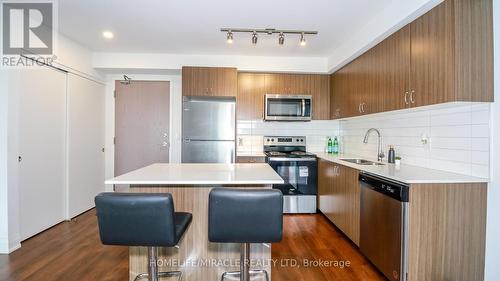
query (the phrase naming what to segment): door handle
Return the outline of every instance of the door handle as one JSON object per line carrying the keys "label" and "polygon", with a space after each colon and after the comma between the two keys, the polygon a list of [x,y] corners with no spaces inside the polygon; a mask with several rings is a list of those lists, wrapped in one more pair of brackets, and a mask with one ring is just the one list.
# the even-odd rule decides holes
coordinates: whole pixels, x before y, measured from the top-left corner
{"label": "door handle", "polygon": [[406,105],[410,104],[409,103],[408,100],[408,96],[409,92],[408,91],[404,93],[404,100]]}
{"label": "door handle", "polygon": [[361,102],[358,106],[358,109],[359,113],[363,113],[361,111]]}
{"label": "door handle", "polygon": [[305,101],[306,100],[302,99],[302,115],[304,118],[305,114]]}
{"label": "door handle", "polygon": [[415,92],[413,89],[410,93],[410,101],[413,105],[415,102],[414,96]]}
{"label": "door handle", "polygon": [[362,113],[365,113],[365,103],[362,103],[361,105]]}

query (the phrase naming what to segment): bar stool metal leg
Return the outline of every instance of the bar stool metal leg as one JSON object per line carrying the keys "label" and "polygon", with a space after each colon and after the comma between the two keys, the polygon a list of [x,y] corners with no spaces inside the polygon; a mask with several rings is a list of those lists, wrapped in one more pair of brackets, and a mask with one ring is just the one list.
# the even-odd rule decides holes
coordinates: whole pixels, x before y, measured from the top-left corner
{"label": "bar stool metal leg", "polygon": [[148,280],[151,281],[158,281],[158,276],[157,257],[157,248],[155,247],[148,247]]}
{"label": "bar stool metal leg", "polygon": [[250,270],[250,243],[242,243],[240,247],[241,247],[240,254],[240,271],[224,272],[221,277],[221,281],[224,281],[227,276],[240,276],[240,281],[251,281],[250,277],[253,275],[262,274],[265,276],[266,281],[269,281],[269,276],[267,270]]}
{"label": "bar stool metal leg", "polygon": [[241,274],[240,277],[240,281],[250,281],[250,272],[249,274],[250,268],[250,260],[249,256],[250,250],[250,244],[248,243],[243,243],[241,244],[240,257],[240,270]]}
{"label": "bar stool metal leg", "polygon": [[157,260],[158,254],[157,247],[148,247],[148,273],[142,273],[136,276],[137,277],[133,280],[135,281],[139,281],[138,280],[147,278],[148,280],[149,281],[158,281],[159,276],[160,277],[178,277],[178,281],[182,281],[182,272],[180,271],[158,272],[158,267]]}

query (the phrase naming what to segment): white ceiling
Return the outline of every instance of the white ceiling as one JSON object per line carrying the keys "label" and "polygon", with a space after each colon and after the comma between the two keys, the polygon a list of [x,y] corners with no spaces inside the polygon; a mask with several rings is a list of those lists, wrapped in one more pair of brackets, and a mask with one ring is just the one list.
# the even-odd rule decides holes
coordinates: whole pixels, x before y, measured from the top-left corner
{"label": "white ceiling", "polygon": [[[346,40],[351,40],[355,33],[364,27],[397,0],[257,0],[249,1],[227,0],[149,0],[145,1],[119,0],[59,0],[59,28],[62,33],[92,50],[98,52],[168,53],[177,54],[284,56],[311,57],[327,57]],[[277,44],[277,36],[260,35],[257,47],[251,44],[249,35],[235,34],[235,42],[231,46],[225,42],[225,34],[219,31],[220,27],[265,28],[314,30],[320,31],[318,35],[307,37],[307,46],[299,47],[297,36],[287,36],[284,47]],[[108,41],[102,37],[102,30],[111,30],[114,34],[114,39]]]}

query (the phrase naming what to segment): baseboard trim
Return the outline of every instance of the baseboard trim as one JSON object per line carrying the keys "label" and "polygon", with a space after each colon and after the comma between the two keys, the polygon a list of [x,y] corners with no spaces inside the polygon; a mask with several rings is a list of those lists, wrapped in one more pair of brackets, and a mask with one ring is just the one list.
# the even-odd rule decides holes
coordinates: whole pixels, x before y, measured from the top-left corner
{"label": "baseboard trim", "polygon": [[3,238],[5,239],[0,239],[0,254],[9,254],[18,249],[21,248],[21,244],[20,241],[14,241],[10,243],[9,243],[8,239]]}

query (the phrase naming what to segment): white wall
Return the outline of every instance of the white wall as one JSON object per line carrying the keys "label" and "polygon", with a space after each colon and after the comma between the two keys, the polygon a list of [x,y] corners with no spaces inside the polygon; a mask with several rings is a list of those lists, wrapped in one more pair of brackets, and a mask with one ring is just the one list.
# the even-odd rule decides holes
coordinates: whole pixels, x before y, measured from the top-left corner
{"label": "white wall", "polygon": [[8,95],[7,86],[8,78],[5,70],[0,70],[0,253],[8,252],[9,248],[8,205],[8,168],[8,133],[7,135],[8,127]]}
{"label": "white wall", "polygon": [[[182,82],[181,75],[160,75],[138,74],[133,74],[123,73],[135,80],[148,81],[170,81],[170,148],[169,155],[171,163],[181,163],[181,140],[182,134],[181,130],[182,98]],[[114,177],[114,146],[113,141],[115,133],[115,101],[114,97],[115,81],[123,79],[123,74],[108,74],[106,77],[106,128],[105,142],[106,146],[105,164],[105,175],[107,179]],[[113,186],[106,186],[106,190],[111,191]]]}
{"label": "white wall", "polygon": [[104,81],[104,77],[103,73],[93,67],[92,54],[93,54],[91,50],[60,34],[57,36],[58,40],[57,53],[55,54],[58,58],[54,61],[54,65],[68,71],[100,82]]}
{"label": "white wall", "polygon": [[[442,105],[365,116],[341,121],[341,132],[343,139],[345,153],[357,155],[368,158],[376,158],[377,152],[377,138],[375,134],[370,136],[368,145],[363,143],[364,135],[369,128],[376,128],[380,130],[382,136],[383,150],[387,157],[388,145],[395,145],[396,154],[402,156],[402,163],[487,178],[489,177],[490,103],[466,105],[459,103]],[[428,144],[422,144],[422,137],[428,138]]]}
{"label": "white wall", "polygon": [[500,149],[498,146],[500,143],[500,5],[499,1],[493,1],[494,27],[494,67],[495,103],[492,104],[491,113],[491,181],[489,185],[488,196],[487,234],[486,245],[486,257],[485,280],[490,281],[498,280],[500,273],[500,208]]}
{"label": "white wall", "polygon": [[95,53],[93,56],[93,66],[98,69],[144,69],[157,70],[180,69],[184,66],[235,67],[242,71],[277,72],[286,72],[325,73],[328,71],[326,57],[284,57],[274,56],[270,57],[264,56],[236,56],[214,55],[194,55],[172,54],[132,53]]}
{"label": "white wall", "polygon": [[327,137],[339,136],[339,122],[335,120],[314,120],[310,122],[266,122],[262,120],[239,120],[237,123],[237,153],[248,153],[253,154],[263,152],[263,136],[306,136],[307,150],[311,152],[324,152],[326,147]]}

